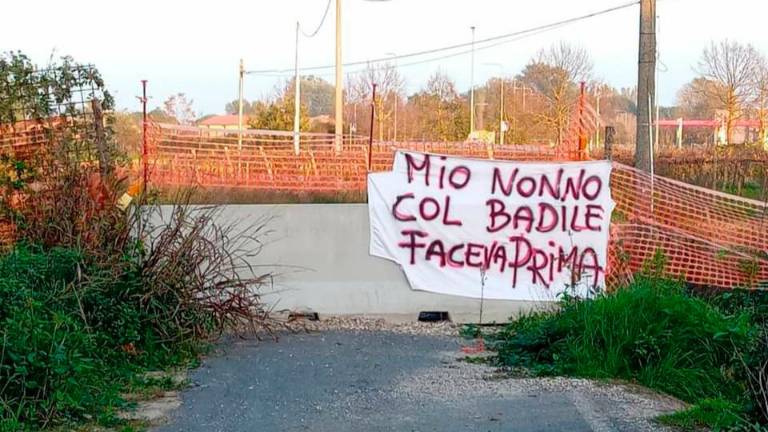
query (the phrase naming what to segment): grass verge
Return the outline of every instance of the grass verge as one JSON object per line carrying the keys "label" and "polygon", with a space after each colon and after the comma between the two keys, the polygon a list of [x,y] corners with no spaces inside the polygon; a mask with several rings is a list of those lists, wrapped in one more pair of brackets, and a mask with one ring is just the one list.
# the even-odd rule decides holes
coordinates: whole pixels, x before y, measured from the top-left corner
{"label": "grass verge", "polygon": [[723,307],[731,302],[718,296],[708,299],[690,293],[681,282],[640,274],[632,285],[590,300],[564,298],[556,310],[526,314],[501,329],[485,335],[486,345],[498,353],[493,361],[508,368],[521,368],[537,376],[563,375],[599,379],[619,379],[640,384],[666,393],[692,404],[692,409],[662,418],[663,422],[685,429],[707,426],[715,430],[759,430],[764,420],[760,407],[760,395],[753,392],[749,377],[750,365],[759,365],[768,356],[759,341],[763,332],[759,321],[766,318],[754,315],[755,307]]}
{"label": "grass verge", "polygon": [[141,296],[146,293],[138,269],[128,269],[119,276],[94,263],[77,250],[66,248],[45,249],[21,244],[0,258],[0,321],[2,340],[0,365],[0,431],[31,430],[52,427],[74,428],[79,423],[90,422],[105,426],[120,425],[115,413],[131,404],[121,395],[127,392],[150,395],[153,390],[170,388],[172,383],[161,379],[141,379],[147,371],[188,365],[205,346],[202,341],[190,340],[167,341],[162,335],[154,318],[142,305]]}

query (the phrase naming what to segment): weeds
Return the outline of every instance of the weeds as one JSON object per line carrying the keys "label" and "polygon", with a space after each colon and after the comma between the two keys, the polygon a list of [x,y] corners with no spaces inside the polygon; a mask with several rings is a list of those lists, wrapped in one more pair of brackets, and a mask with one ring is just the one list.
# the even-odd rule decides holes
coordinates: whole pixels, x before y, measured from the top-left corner
{"label": "weeds", "polygon": [[[167,340],[177,337],[205,338],[225,328],[246,328],[272,331],[272,321],[260,298],[260,289],[273,283],[270,272],[257,272],[251,261],[260,253],[265,236],[269,234],[268,218],[258,219],[251,224],[236,228],[235,224],[220,224],[221,208],[208,206],[192,206],[187,204],[173,206],[170,214],[163,216],[156,206],[154,213],[155,224],[149,226],[147,235],[150,239],[141,266],[142,280],[151,290],[142,298],[146,311],[168,327],[160,330]],[[189,202],[189,195],[182,195],[177,202]],[[175,308],[168,308],[168,304],[174,304]]]}
{"label": "weeds", "polygon": [[[11,153],[0,156],[0,218],[15,225],[15,243],[0,255],[0,431],[47,428],[76,429],[82,422],[113,426],[121,424],[114,413],[127,405],[121,393],[150,393],[171,385],[169,381],[145,378],[147,371],[189,365],[224,329],[273,331],[273,324],[259,296],[259,290],[272,281],[269,272],[251,266],[268,220],[259,220],[239,231],[219,220],[217,208],[190,206],[191,192],[178,195],[168,217],[156,217],[160,207],[151,204],[151,196],[140,196],[128,210],[116,204],[128,189],[128,180],[119,176],[121,157],[102,111],[112,104],[108,93],[94,90],[104,85],[94,69],[80,79],[96,81],[88,103],[71,101],[73,87],[82,84],[71,76],[70,58],[39,80],[10,79],[19,89],[0,89],[3,107],[32,106],[41,108],[21,114],[32,116],[35,127],[45,134],[45,142],[32,155]],[[2,70],[16,77],[37,73],[25,57],[17,55],[14,68]],[[54,94],[56,99],[40,104],[24,98]],[[50,108],[65,105],[66,113]]]}
{"label": "weeds", "polygon": [[663,415],[658,418],[661,423],[687,430],[694,430],[698,428],[707,427],[715,431],[733,430],[735,429],[760,431],[759,427],[752,428],[747,417],[743,414],[743,409],[737,404],[719,398],[717,399],[705,399],[700,401],[695,405],[689,409],[668,415]]}
{"label": "weeds", "polygon": [[[722,310],[711,302],[691,294],[681,282],[663,279],[656,274],[637,275],[632,285],[590,300],[564,299],[557,310],[531,313],[520,317],[501,330],[486,336],[487,346],[497,352],[496,363],[511,368],[523,368],[535,375],[563,375],[603,379],[616,378],[638,383],[664,392],[694,404],[693,409],[665,419],[680,426],[699,424],[725,428],[757,421],[754,407],[757,393],[749,391],[764,388],[753,384],[745,377],[745,364],[754,365],[756,337],[760,332],[749,309]],[[763,369],[755,369],[759,383],[765,384]]]}

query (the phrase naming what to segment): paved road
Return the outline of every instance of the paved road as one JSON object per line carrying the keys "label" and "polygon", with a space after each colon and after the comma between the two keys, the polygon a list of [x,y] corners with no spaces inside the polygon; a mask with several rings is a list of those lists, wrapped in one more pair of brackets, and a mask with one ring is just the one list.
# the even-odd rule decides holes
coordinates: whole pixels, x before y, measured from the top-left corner
{"label": "paved road", "polygon": [[288,335],[279,341],[230,341],[190,376],[194,386],[182,393],[183,404],[166,425],[156,428],[155,432],[207,431],[430,431],[549,431],[636,430],[633,426],[615,427],[618,423],[595,418],[593,409],[581,407],[579,394],[524,388],[508,391],[482,392],[484,384],[473,373],[483,367],[455,362],[460,346],[456,338],[408,335],[383,332],[365,332],[359,333],[334,331],[315,334]]}

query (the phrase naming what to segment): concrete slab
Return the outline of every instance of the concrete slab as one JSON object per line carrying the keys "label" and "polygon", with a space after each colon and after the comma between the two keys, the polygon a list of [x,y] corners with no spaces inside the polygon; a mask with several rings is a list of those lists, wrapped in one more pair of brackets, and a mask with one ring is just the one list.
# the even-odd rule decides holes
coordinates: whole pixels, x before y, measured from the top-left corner
{"label": "concrete slab", "polygon": [[[476,322],[479,318],[480,300],[412,290],[399,266],[393,262],[369,255],[369,229],[367,204],[289,204],[285,205],[224,205],[221,214],[222,221],[235,223],[242,228],[269,217],[269,234],[261,239],[264,243],[262,251],[249,261],[260,270],[269,269],[275,273],[274,286],[263,298],[277,310],[311,309],[322,315],[383,315],[415,320],[420,311],[448,311],[455,322]],[[483,316],[485,322],[505,322],[512,316],[543,304],[539,302],[486,300],[483,305]],[[256,250],[261,246],[254,241],[249,249]],[[162,213],[167,217],[171,208],[166,206]]]}

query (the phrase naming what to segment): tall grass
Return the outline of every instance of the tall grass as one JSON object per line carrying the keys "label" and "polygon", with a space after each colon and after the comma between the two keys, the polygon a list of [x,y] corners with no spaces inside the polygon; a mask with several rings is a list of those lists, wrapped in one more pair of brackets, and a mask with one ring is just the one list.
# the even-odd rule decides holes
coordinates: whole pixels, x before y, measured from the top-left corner
{"label": "tall grass", "polygon": [[54,425],[69,428],[82,421],[95,421],[105,426],[117,422],[115,412],[126,404],[120,396],[142,372],[184,365],[193,360],[224,329],[272,330],[268,310],[260,301],[259,288],[269,282],[270,274],[252,274],[244,257],[253,251],[240,249],[244,240],[256,238],[262,225],[236,232],[215,222],[215,209],[194,209],[178,205],[167,223],[156,230],[154,240],[143,245],[138,240],[134,249],[94,254],[93,249],[74,245],[54,246],[21,242],[0,256],[0,431],[34,430]]}
{"label": "tall grass", "polygon": [[34,430],[54,426],[70,430],[83,421],[109,425],[119,422],[114,413],[126,404],[119,394],[129,388],[144,371],[167,368],[192,362],[210,340],[226,328],[271,330],[269,311],[260,299],[259,288],[271,282],[270,272],[249,266],[258,250],[252,248],[266,231],[265,220],[255,220],[253,225],[236,229],[230,224],[221,224],[217,208],[188,206],[189,195],[180,195],[168,219],[154,226],[148,225],[146,213],[155,206],[132,206],[125,210],[116,205],[117,198],[124,190],[122,181],[99,177],[93,166],[74,164],[53,171],[48,177],[37,172],[29,181],[5,190],[24,197],[21,206],[15,200],[0,200],[0,214],[12,216],[18,241],[0,254],[0,431]]}
{"label": "tall grass", "polygon": [[744,387],[731,379],[740,365],[734,355],[734,347],[746,347],[751,341],[754,330],[746,313],[730,316],[725,315],[703,300],[687,294],[680,282],[644,277],[639,277],[632,286],[591,301],[567,300],[557,312],[541,312],[521,317],[495,336],[493,346],[498,352],[500,362],[506,365],[527,366],[542,374],[560,374],[599,378],[621,378],[638,382],[690,401],[700,398],[717,396],[736,397],[744,393]]}
{"label": "tall grass", "polygon": [[632,285],[591,300],[564,299],[557,310],[526,314],[502,329],[487,336],[489,346],[498,353],[496,360],[502,366],[526,369],[536,375],[562,375],[604,379],[620,379],[638,383],[669,394],[691,403],[709,401],[707,406],[736,407],[737,414],[725,418],[744,419],[754,410],[754,400],[750,397],[749,384],[745,378],[744,353],[753,353],[759,331],[749,310],[724,310],[703,299],[688,292],[681,282],[640,275]]}

